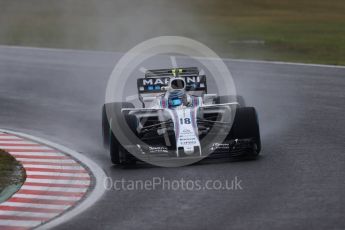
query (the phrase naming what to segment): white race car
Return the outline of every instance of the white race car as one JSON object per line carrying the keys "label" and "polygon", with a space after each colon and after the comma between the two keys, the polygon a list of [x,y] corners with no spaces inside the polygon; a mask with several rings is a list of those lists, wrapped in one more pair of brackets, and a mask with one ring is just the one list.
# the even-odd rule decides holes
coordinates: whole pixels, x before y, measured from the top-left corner
{"label": "white race car", "polygon": [[102,117],[103,143],[109,149],[112,163],[124,165],[133,164],[139,160],[159,158],[172,159],[186,159],[210,157],[251,158],[257,157],[261,149],[261,144],[258,120],[255,108],[245,107],[242,97],[232,95],[220,96],[207,93],[206,75],[200,75],[197,67],[186,68],[148,70],[143,78],[137,80],[139,99],[142,104],[142,108],[134,108],[133,104],[128,102],[118,102],[108,103],[103,106]]}

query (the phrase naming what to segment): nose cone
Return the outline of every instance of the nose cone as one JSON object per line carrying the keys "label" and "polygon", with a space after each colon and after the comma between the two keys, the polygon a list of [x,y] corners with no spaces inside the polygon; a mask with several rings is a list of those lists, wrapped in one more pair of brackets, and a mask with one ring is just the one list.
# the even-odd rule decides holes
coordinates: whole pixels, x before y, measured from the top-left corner
{"label": "nose cone", "polygon": [[190,155],[194,154],[194,146],[184,146],[184,152],[186,155]]}

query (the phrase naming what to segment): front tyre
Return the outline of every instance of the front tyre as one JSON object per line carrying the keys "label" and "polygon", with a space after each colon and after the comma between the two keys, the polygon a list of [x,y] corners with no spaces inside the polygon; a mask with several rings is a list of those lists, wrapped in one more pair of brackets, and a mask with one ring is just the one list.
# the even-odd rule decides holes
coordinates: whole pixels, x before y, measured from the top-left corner
{"label": "front tyre", "polygon": [[104,148],[108,148],[110,144],[109,142],[110,140],[109,134],[110,132],[110,126],[109,121],[107,117],[106,110],[106,105],[104,104],[102,108],[102,134],[103,144]]}
{"label": "front tyre", "polygon": [[254,144],[253,148],[254,156],[256,156],[260,153],[261,149],[261,142],[259,126],[258,117],[256,111],[254,107],[239,107],[241,108],[237,108],[235,117],[233,125],[230,134],[230,138],[233,139],[240,139],[238,140],[248,139],[252,140],[253,144]]}
{"label": "front tyre", "polygon": [[[132,165],[136,163],[136,158],[129,153],[123,146],[116,137],[111,129],[117,127],[115,128],[125,129],[129,127],[125,126],[119,128],[118,123],[119,122],[114,119],[120,119],[123,115],[121,111],[122,108],[131,108],[134,106],[130,103],[116,103],[116,102],[111,104],[111,114],[113,115],[111,121],[111,125],[109,131],[109,136],[110,138],[109,142],[109,146],[111,162],[114,164],[121,165]],[[128,117],[129,116],[125,116],[125,121],[127,121]],[[132,124],[132,127],[130,124],[130,129],[134,128]],[[132,120],[134,119],[129,119]]]}
{"label": "front tyre", "polygon": [[109,143],[110,149],[109,147],[110,153],[111,162],[114,164],[120,164],[121,160],[120,162],[120,144],[113,133],[113,132],[110,131],[110,139]]}
{"label": "front tyre", "polygon": [[136,164],[136,160],[135,157],[130,154],[121,144],[117,139],[115,135],[111,131],[110,138],[110,155],[111,161],[113,164],[126,166],[127,165],[132,165]]}
{"label": "front tyre", "polygon": [[106,149],[110,147],[110,131],[111,133],[110,123],[113,117],[115,117],[121,113],[121,109],[124,108],[134,108],[134,104],[127,102],[114,102],[112,103],[108,103],[103,105],[102,110],[102,131],[103,145]]}

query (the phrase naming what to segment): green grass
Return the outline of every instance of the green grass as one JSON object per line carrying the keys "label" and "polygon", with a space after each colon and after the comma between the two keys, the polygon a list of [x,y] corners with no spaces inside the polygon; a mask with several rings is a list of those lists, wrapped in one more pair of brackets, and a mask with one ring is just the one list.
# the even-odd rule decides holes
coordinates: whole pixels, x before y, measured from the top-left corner
{"label": "green grass", "polygon": [[1,150],[0,151],[0,193],[7,187],[13,185],[19,185],[23,183],[25,179],[25,172],[21,164],[17,161],[9,154]]}
{"label": "green grass", "polygon": [[113,51],[126,51],[138,43],[149,38],[162,35],[177,35],[190,37],[203,42],[223,57],[257,59],[330,64],[345,65],[345,1],[341,0],[233,0],[191,0],[187,1],[177,0],[71,0],[34,0],[30,1],[10,0],[0,0],[0,44],[64,48],[106,50]]}

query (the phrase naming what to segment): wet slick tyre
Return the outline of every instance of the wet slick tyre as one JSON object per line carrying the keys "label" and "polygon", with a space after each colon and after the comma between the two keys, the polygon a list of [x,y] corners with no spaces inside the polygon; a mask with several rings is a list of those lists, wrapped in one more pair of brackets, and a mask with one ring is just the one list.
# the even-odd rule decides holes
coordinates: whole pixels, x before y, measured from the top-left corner
{"label": "wet slick tyre", "polygon": [[261,142],[259,126],[258,119],[256,111],[254,107],[240,107],[238,108],[237,108],[235,117],[233,125],[231,131],[230,135],[231,135],[230,139],[252,139],[255,145],[254,146],[253,152],[254,156],[256,156],[260,153],[261,149]]}
{"label": "wet slick tyre", "polygon": [[238,102],[241,107],[244,107],[246,105],[243,96],[238,95],[234,96],[236,95],[224,95],[222,96],[217,96],[215,99],[215,103],[217,104],[230,103],[234,102]]}
{"label": "wet slick tyre", "polygon": [[[111,130],[111,129],[116,127],[121,128],[117,126],[119,124],[114,120],[112,118],[110,132],[109,149],[111,161],[113,164],[122,165],[132,165],[136,163],[136,161],[135,157],[130,154],[122,145]],[[120,118],[121,115],[122,117],[121,109],[124,108],[128,108],[130,107],[129,103],[113,103],[113,113],[117,113],[115,114],[114,114],[113,118],[116,119]]]}
{"label": "wet slick tyre", "polygon": [[112,103],[108,103],[103,105],[102,110],[102,129],[103,145],[106,149],[109,148],[110,142],[110,131],[111,133],[110,125],[110,121],[116,112],[117,111],[121,111],[122,108],[134,108],[134,106],[132,103],[126,102],[114,102]]}
{"label": "wet slick tyre", "polygon": [[135,158],[131,156],[131,155],[118,141],[113,133],[111,133],[110,144],[110,155],[111,161],[113,164],[126,166],[127,165],[134,165],[136,162]]}
{"label": "wet slick tyre", "polygon": [[102,108],[102,132],[103,144],[104,148],[108,148],[109,146],[110,137],[109,136],[110,130],[110,126],[109,121],[107,117],[106,110],[106,105],[104,104]]}

